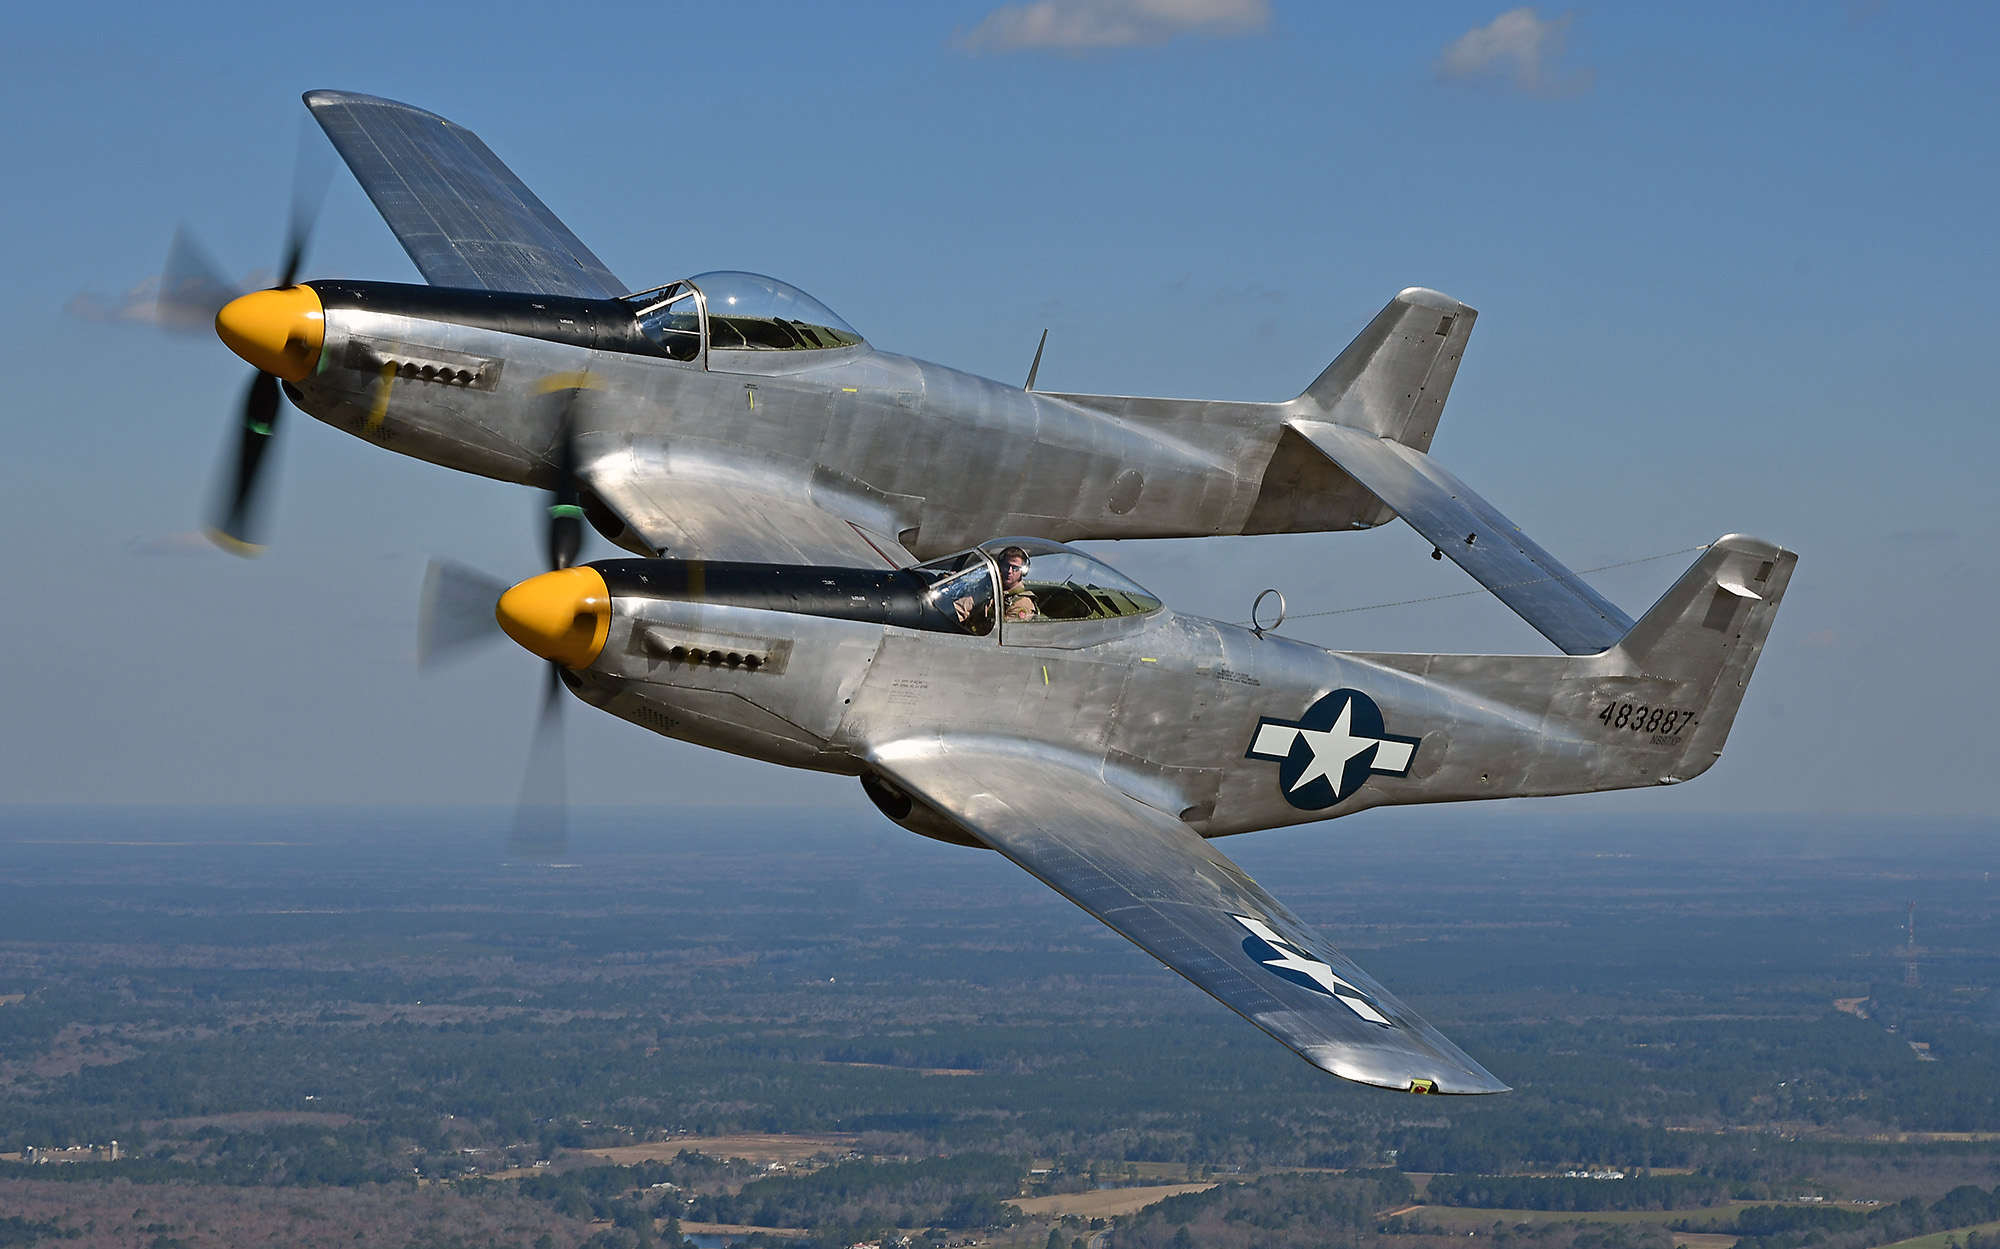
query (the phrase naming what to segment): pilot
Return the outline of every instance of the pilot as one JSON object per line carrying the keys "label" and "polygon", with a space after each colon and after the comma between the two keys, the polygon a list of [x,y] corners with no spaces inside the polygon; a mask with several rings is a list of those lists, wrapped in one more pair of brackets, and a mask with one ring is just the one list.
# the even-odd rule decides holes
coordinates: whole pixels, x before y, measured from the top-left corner
{"label": "pilot", "polygon": [[1029,556],[1020,546],[1008,546],[999,553],[997,559],[1002,576],[1003,619],[1012,622],[1036,620],[1040,614],[1035,594],[1024,586],[1024,581],[1029,565]]}

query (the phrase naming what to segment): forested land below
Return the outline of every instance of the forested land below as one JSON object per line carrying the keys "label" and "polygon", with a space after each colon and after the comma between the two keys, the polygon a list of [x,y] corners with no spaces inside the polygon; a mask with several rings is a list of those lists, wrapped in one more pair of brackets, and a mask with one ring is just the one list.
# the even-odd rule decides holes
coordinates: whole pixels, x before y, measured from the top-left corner
{"label": "forested land below", "polygon": [[[1029,1240],[1111,1231],[1119,1244],[1284,1242],[1279,1229],[1338,1224],[1352,1241],[1443,1235],[1417,1217],[1389,1226],[1383,1174],[1428,1176],[1433,1205],[1568,1212],[1681,1211],[1760,1249],[1864,1249],[1892,1230],[1931,1229],[2000,1182],[2000,923],[1992,839],[1974,824],[1709,818],[1706,822],[1393,811],[1221,843],[1253,874],[1516,1090],[1492,1099],[1411,1099],[1328,1079],[993,854],[921,842],[874,815],[697,810],[586,813],[569,869],[502,864],[503,812],[9,812],[0,831],[0,1154],[120,1141],[121,1158],[46,1165],[0,1161],[0,1193],[66,1189],[78,1214],[21,1215],[20,1244],[83,1228],[95,1192],[242,1193],[350,1194],[321,1223],[375,1219],[415,1244],[425,1203],[472,1201],[483,1184],[527,1212],[497,1222],[490,1244],[666,1241],[674,1218],[858,1236],[894,1229]],[[1147,1180],[1220,1185],[1097,1229],[1015,1217],[1009,1200]],[[702,1141],[743,1132],[838,1137],[821,1158],[778,1173],[704,1153]],[[120,1227],[199,1244],[196,1225],[130,1214],[166,1200],[118,1196]],[[662,1172],[610,1166],[583,1151],[650,1143]],[[1765,1228],[1744,1210],[1816,1206],[1825,1224]],[[1541,1222],[1510,1237],[1571,1249]],[[1562,1176],[1562,1170],[1620,1170],[1623,1180]]]}

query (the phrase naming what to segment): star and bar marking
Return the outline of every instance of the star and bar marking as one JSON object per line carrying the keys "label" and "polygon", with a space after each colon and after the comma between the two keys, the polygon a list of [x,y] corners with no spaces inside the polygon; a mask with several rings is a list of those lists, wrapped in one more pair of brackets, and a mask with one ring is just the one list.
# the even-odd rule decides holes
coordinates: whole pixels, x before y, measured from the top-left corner
{"label": "star and bar marking", "polygon": [[1315,811],[1333,806],[1359,789],[1371,774],[1408,776],[1420,738],[1386,733],[1381,710],[1368,695],[1353,689],[1336,689],[1318,700],[1296,721],[1261,718],[1245,757],[1278,761],[1280,789],[1291,806]]}
{"label": "star and bar marking", "polygon": [[1340,976],[1324,961],[1314,958],[1284,938],[1261,919],[1233,914],[1235,921],[1251,934],[1242,944],[1247,955],[1282,978],[1307,989],[1336,998],[1363,1019],[1384,1027],[1393,1027],[1393,1022],[1380,1012],[1363,991]]}

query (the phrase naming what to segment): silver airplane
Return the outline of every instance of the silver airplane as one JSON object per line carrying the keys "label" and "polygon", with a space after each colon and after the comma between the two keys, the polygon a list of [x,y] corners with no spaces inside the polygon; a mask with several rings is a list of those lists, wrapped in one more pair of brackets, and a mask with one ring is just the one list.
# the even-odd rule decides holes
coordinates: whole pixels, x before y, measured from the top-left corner
{"label": "silver airplane", "polygon": [[[780,765],[852,775],[885,816],[924,836],[998,851],[1313,1063],[1342,1079],[1417,1093],[1494,1093],[1506,1088],[1217,852],[1209,839],[1393,805],[1586,792],[1691,780],[1718,758],[1797,558],[1757,538],[1722,537],[1637,621],[1606,600],[1427,454],[1475,312],[1431,290],[1402,291],[1301,397],[1284,403],[1233,403],[1048,394],[1012,387],[880,351],[804,292],[758,275],[714,272],[631,295],[473,135],[432,114],[372,97],[313,91],[306,101],[431,285],[317,281],[292,286],[302,248],[296,228],[281,288],[235,297],[215,317],[222,339],[256,368],[236,472],[216,527],[225,543],[246,544],[279,385],[308,414],[406,455],[550,490],[548,572],[511,586],[434,567],[426,591],[425,649],[443,651],[497,628],[549,664],[551,708],[569,694],[657,733]],[[1565,652],[1560,657],[1334,653],[1271,633],[1180,614],[1069,540],[1367,528],[1399,516]],[[584,520],[638,558],[576,563]]]}
{"label": "silver airplane", "polygon": [[[349,93],[312,91],[305,101],[430,285],[320,280],[294,286],[305,243],[297,220],[278,288],[235,299],[221,280],[169,272],[163,293],[176,322],[212,317],[226,343],[261,371],[241,423],[241,452],[211,531],[237,550],[260,540],[253,511],[263,453],[280,414],[279,383],[302,411],[370,442],[457,470],[539,487],[573,483],[586,518],[615,544],[641,555],[902,566],[1009,532],[1066,540],[1348,530],[1383,524],[1395,515],[1310,435],[1310,423],[1331,423],[1427,452],[1477,313],[1452,298],[1416,288],[1400,293],[1297,399],[1271,404],[1053,394],[1032,388],[1008,385],[877,349],[818,300],[775,278],[718,271],[640,291],[618,279],[470,132],[411,106]],[[547,395],[593,389],[587,413]],[[576,463],[558,464],[567,426]]]}
{"label": "silver airplane", "polygon": [[1324,1070],[1369,1085],[1414,1092],[1491,1093],[1506,1087],[1373,980],[1211,846],[1209,839],[1395,805],[1573,793],[1678,783],[1705,772],[1719,756],[1797,557],[1767,542],[1733,535],[1717,540],[1656,605],[1599,654],[1549,657],[1338,653],[1252,629],[1177,613],[1095,557],[1043,538],[1006,538],[910,568],[892,570],[663,559],[599,561],[544,573],[507,589],[497,600],[498,623],[522,646],[553,663],[580,699],[655,732],[769,762],[857,776],[868,797],[903,828],[942,840],[995,849]]}

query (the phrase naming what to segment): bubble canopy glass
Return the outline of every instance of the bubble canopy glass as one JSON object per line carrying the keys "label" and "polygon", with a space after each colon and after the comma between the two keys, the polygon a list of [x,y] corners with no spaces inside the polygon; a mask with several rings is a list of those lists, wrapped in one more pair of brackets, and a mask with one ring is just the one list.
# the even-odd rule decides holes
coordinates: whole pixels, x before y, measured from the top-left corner
{"label": "bubble canopy glass", "polygon": [[[1160,609],[1162,601],[1102,561],[1067,545],[1040,538],[1002,538],[983,544],[982,549],[994,558],[1002,571],[1002,618],[1009,626],[1096,620],[1145,615]],[[1013,585],[1007,575],[1009,565],[1019,564],[1025,556],[1026,563]]]}
{"label": "bubble canopy glass", "polygon": [[694,292],[698,290],[706,305],[708,346],[715,351],[816,351],[858,346],[865,340],[836,314],[804,291],[768,276],[736,271],[715,271],[624,298],[635,305],[641,328],[676,359],[692,360],[699,349],[700,320]]}

